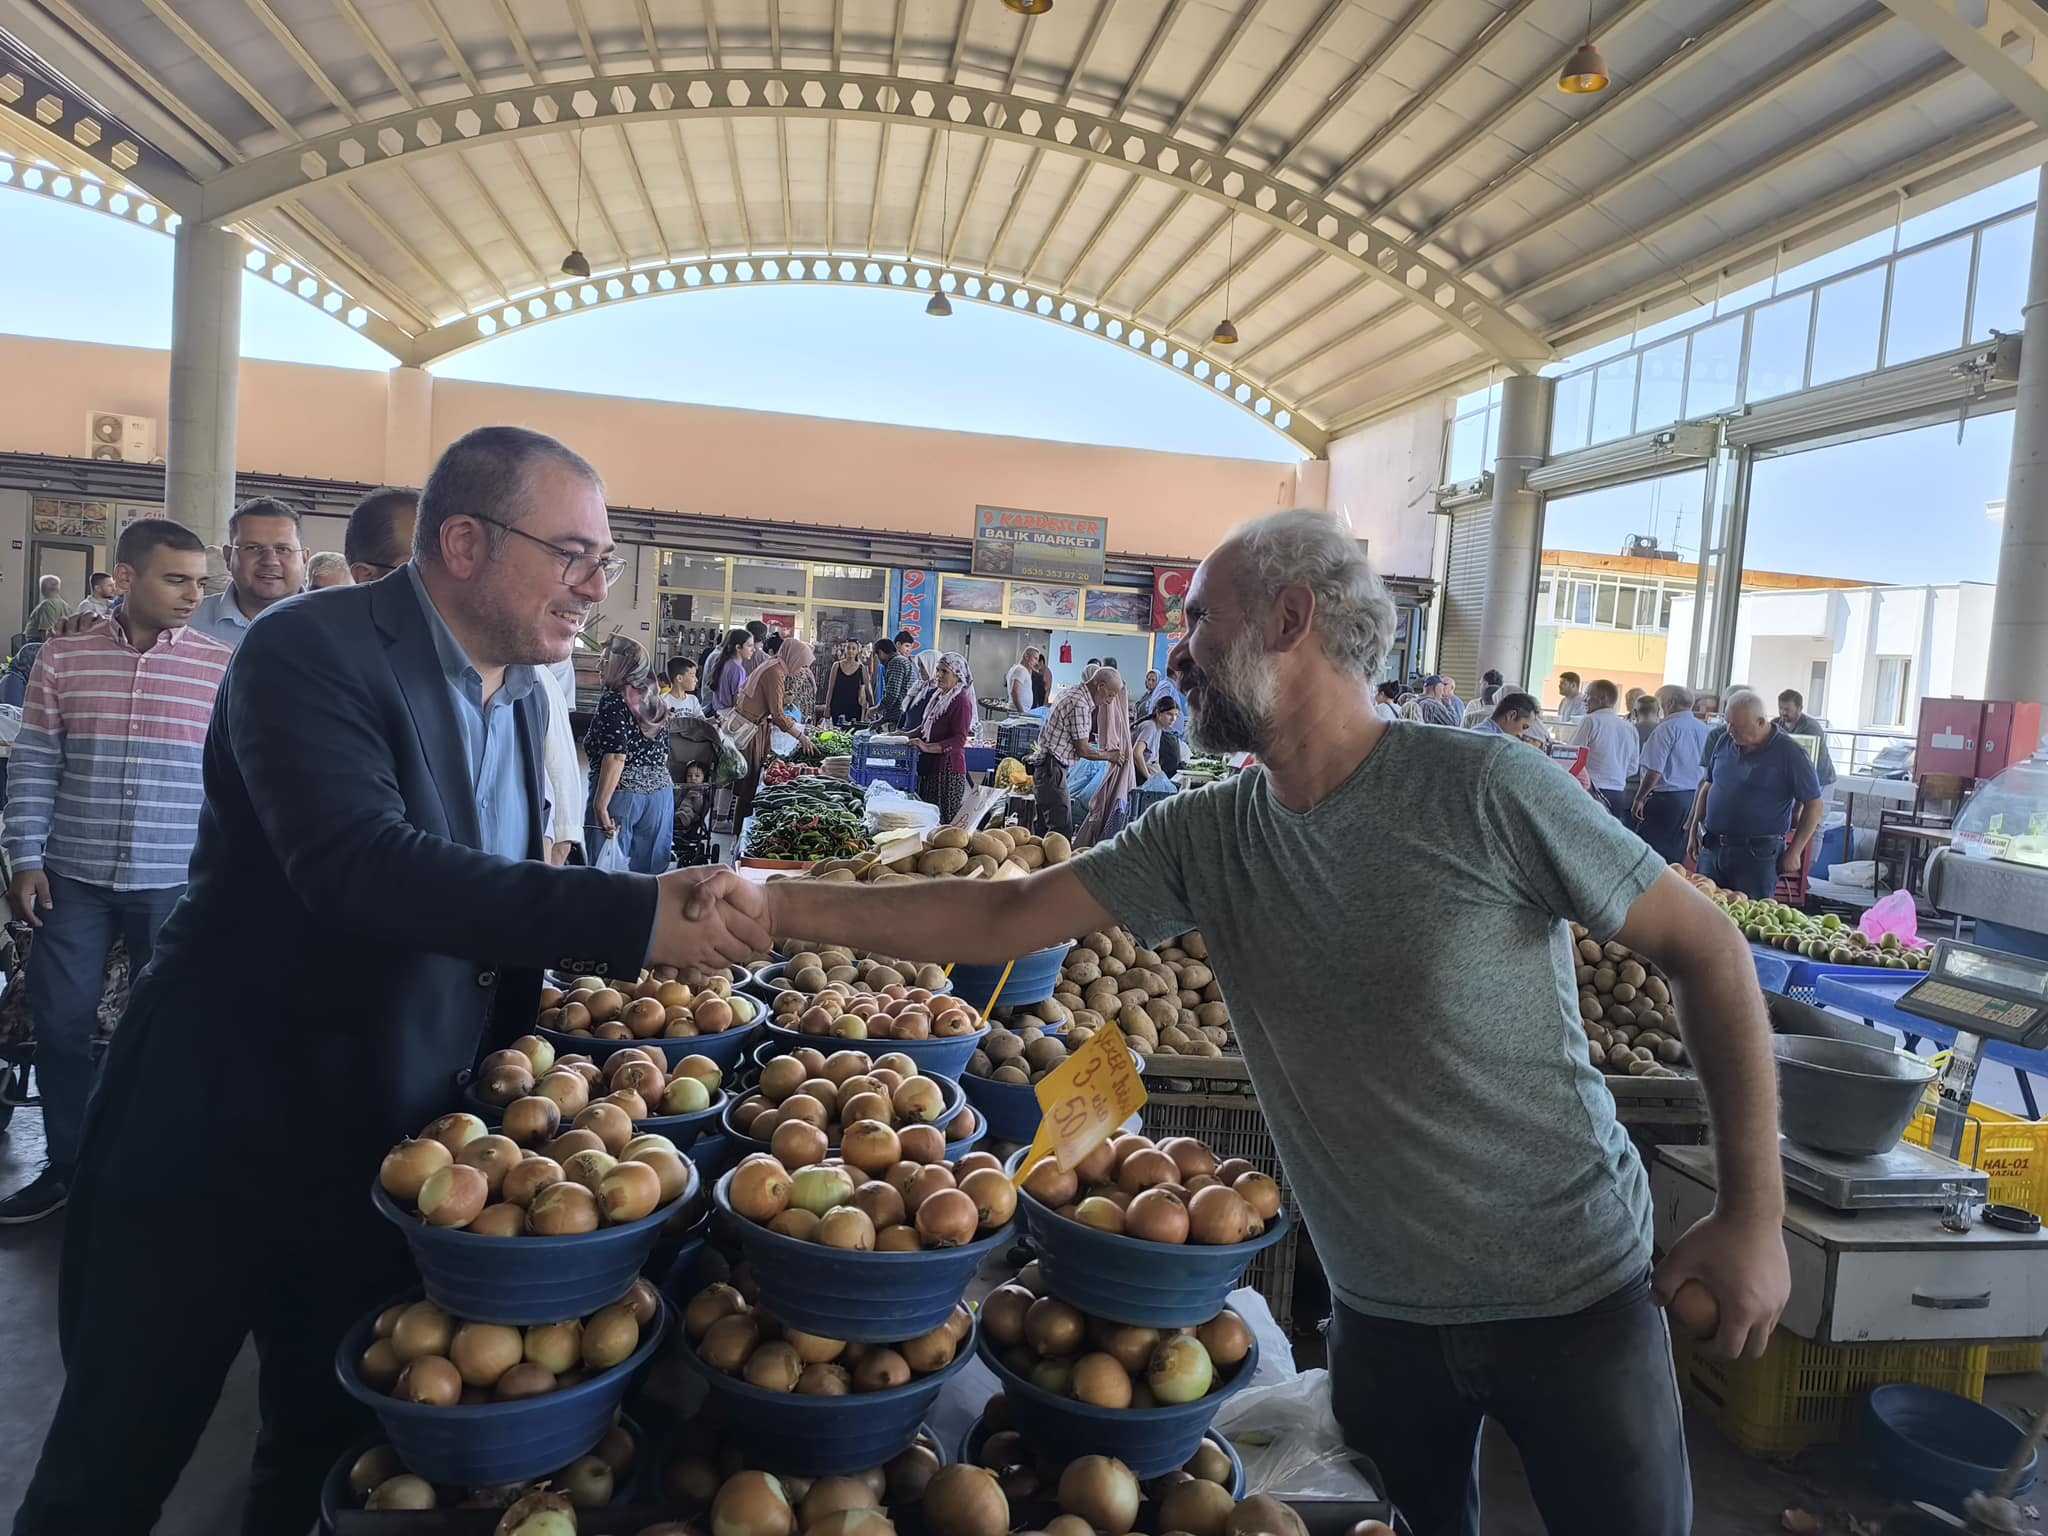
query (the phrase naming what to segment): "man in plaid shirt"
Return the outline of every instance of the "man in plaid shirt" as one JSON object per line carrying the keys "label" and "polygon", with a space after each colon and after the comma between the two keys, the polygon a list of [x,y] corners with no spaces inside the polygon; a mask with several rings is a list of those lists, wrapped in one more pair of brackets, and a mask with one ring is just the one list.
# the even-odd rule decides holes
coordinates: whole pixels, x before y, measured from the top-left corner
{"label": "man in plaid shirt", "polygon": [[1099,670],[1095,677],[1066,689],[1054,700],[1041,733],[1038,759],[1034,771],[1034,830],[1041,835],[1055,832],[1072,839],[1072,804],[1067,773],[1078,759],[1100,760],[1121,767],[1122,755],[1103,751],[1093,743],[1097,706],[1115,697],[1116,672]]}
{"label": "man in plaid shirt", "polygon": [[187,625],[205,593],[206,548],[193,532],[169,520],[145,519],[132,524],[118,542],[116,578],[126,597],[115,616],[45,642],[28,683],[0,835],[14,875],[8,896],[16,916],[36,929],[27,982],[49,1159],[38,1179],[0,1203],[0,1225],[34,1222],[65,1204],[94,1073],[92,1047],[108,952],[116,936],[125,941],[133,974],[139,975],[150,958],[158,929],[184,890],[202,802],[201,755],[215,696],[233,651]]}

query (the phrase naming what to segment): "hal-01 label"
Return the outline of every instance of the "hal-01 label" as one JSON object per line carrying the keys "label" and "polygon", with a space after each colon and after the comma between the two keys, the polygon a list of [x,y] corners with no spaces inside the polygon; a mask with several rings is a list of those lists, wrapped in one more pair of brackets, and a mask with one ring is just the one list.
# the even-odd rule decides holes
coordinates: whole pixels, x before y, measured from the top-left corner
{"label": "hal-01 label", "polygon": [[1043,1115],[1032,1149],[1019,1164],[1015,1180],[1021,1183],[1027,1171],[1049,1153],[1063,1171],[1070,1171],[1146,1102],[1147,1095],[1128,1047],[1115,1025],[1105,1022],[1087,1043],[1076,1049],[1060,1067],[1041,1080],[1035,1090]]}

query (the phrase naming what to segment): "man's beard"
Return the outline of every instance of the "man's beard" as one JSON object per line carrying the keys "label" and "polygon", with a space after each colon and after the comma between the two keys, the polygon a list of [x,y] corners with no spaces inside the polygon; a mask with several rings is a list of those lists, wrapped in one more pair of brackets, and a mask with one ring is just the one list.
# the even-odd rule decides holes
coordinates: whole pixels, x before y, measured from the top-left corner
{"label": "man's beard", "polygon": [[1269,749],[1273,737],[1277,684],[1271,660],[1259,650],[1260,639],[1256,633],[1244,633],[1230,643],[1215,670],[1205,670],[1188,661],[1176,678],[1191,707],[1190,736],[1193,745],[1204,751],[1221,754],[1244,752],[1262,754]]}

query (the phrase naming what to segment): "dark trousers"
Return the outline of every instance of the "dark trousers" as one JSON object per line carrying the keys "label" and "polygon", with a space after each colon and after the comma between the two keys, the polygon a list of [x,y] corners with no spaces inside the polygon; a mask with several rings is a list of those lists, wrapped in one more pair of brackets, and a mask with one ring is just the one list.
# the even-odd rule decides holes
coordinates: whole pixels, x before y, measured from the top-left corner
{"label": "dark trousers", "polygon": [[131,985],[152,956],[156,933],[184,890],[183,886],[121,891],[46,871],[52,902],[32,940],[27,982],[29,1008],[35,1025],[36,1064],[50,1165],[68,1179],[78,1157],[86,1107],[95,1076],[93,1046],[106,976],[108,953],[117,937],[124,942],[129,958]]}
{"label": "dark trousers", "polygon": [[1594,792],[1607,807],[1612,815],[1625,825],[1633,825],[1630,815],[1632,796],[1627,786],[1614,789],[1604,789],[1596,787]]}
{"label": "dark trousers", "polygon": [[172,1053],[118,1037],[96,1098],[67,1216],[59,1295],[59,1336],[66,1368],[61,1396],[35,1472],[13,1527],[14,1536],[131,1536],[151,1529],[203,1431],[242,1341],[253,1335],[260,1358],[259,1403],[263,1425],[253,1460],[243,1536],[298,1536],[316,1521],[319,1484],[337,1456],[373,1426],[367,1411],[341,1391],[333,1371],[337,1345],[352,1323],[417,1283],[400,1236],[371,1210],[355,1168],[344,1181],[305,1176],[308,1164],[261,1158],[215,1190],[222,1197],[204,1210],[166,1195],[164,1149],[181,1144],[190,1169],[229,1168],[239,1134],[213,1131],[161,1097],[179,1079]]}
{"label": "dark trousers", "polygon": [[1647,1271],[1627,1287],[1580,1313],[1551,1318],[1437,1327],[1369,1317],[1337,1303],[1327,1339],[1335,1415],[1346,1442],[1375,1461],[1388,1485],[1387,1492],[1418,1536],[1478,1536],[1480,1505],[1476,1467],[1481,1420],[1495,1419],[1521,1454],[1536,1505],[1548,1531],[1642,1536],[1690,1536],[1692,1496],[1678,1389],[1664,1314],[1651,1300]]}
{"label": "dark trousers", "polygon": [[1785,849],[1783,839],[1766,837],[1736,840],[1715,844],[1709,833],[1703,840],[1698,870],[1723,888],[1739,891],[1755,900],[1772,898],[1778,882],[1778,862]]}
{"label": "dark trousers", "polygon": [[1687,821],[1694,796],[1692,791],[1653,791],[1644,801],[1644,815],[1636,825],[1637,833],[1668,863],[1683,863],[1686,853]]}
{"label": "dark trousers", "polygon": [[1066,769],[1048,758],[1041,758],[1033,770],[1034,796],[1034,831],[1042,836],[1057,832],[1071,840],[1073,833],[1071,796],[1068,789]]}

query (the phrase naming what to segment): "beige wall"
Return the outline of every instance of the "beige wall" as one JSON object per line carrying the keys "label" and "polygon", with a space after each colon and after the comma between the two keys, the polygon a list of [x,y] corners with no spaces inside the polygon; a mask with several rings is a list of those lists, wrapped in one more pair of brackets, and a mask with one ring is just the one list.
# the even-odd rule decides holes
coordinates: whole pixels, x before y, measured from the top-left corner
{"label": "beige wall", "polygon": [[[597,463],[617,506],[965,537],[977,503],[1107,517],[1113,550],[1198,559],[1236,522],[1320,491],[1313,474],[1304,485],[1295,466],[1136,451],[438,380],[427,391],[416,373],[396,388],[427,399],[432,423],[425,442],[434,452],[475,425],[524,424],[562,438]],[[242,369],[238,469],[372,483],[416,480],[420,439],[390,419],[391,375],[245,360]],[[0,410],[0,451],[81,456],[91,410],[167,419],[167,353],[0,335],[0,376],[12,381]]]}
{"label": "beige wall", "polygon": [[1369,556],[1382,574],[1430,578],[1438,532],[1432,492],[1440,485],[1452,397],[1448,394],[1426,400],[1329,443],[1327,505],[1347,516],[1358,536],[1369,541]]}

